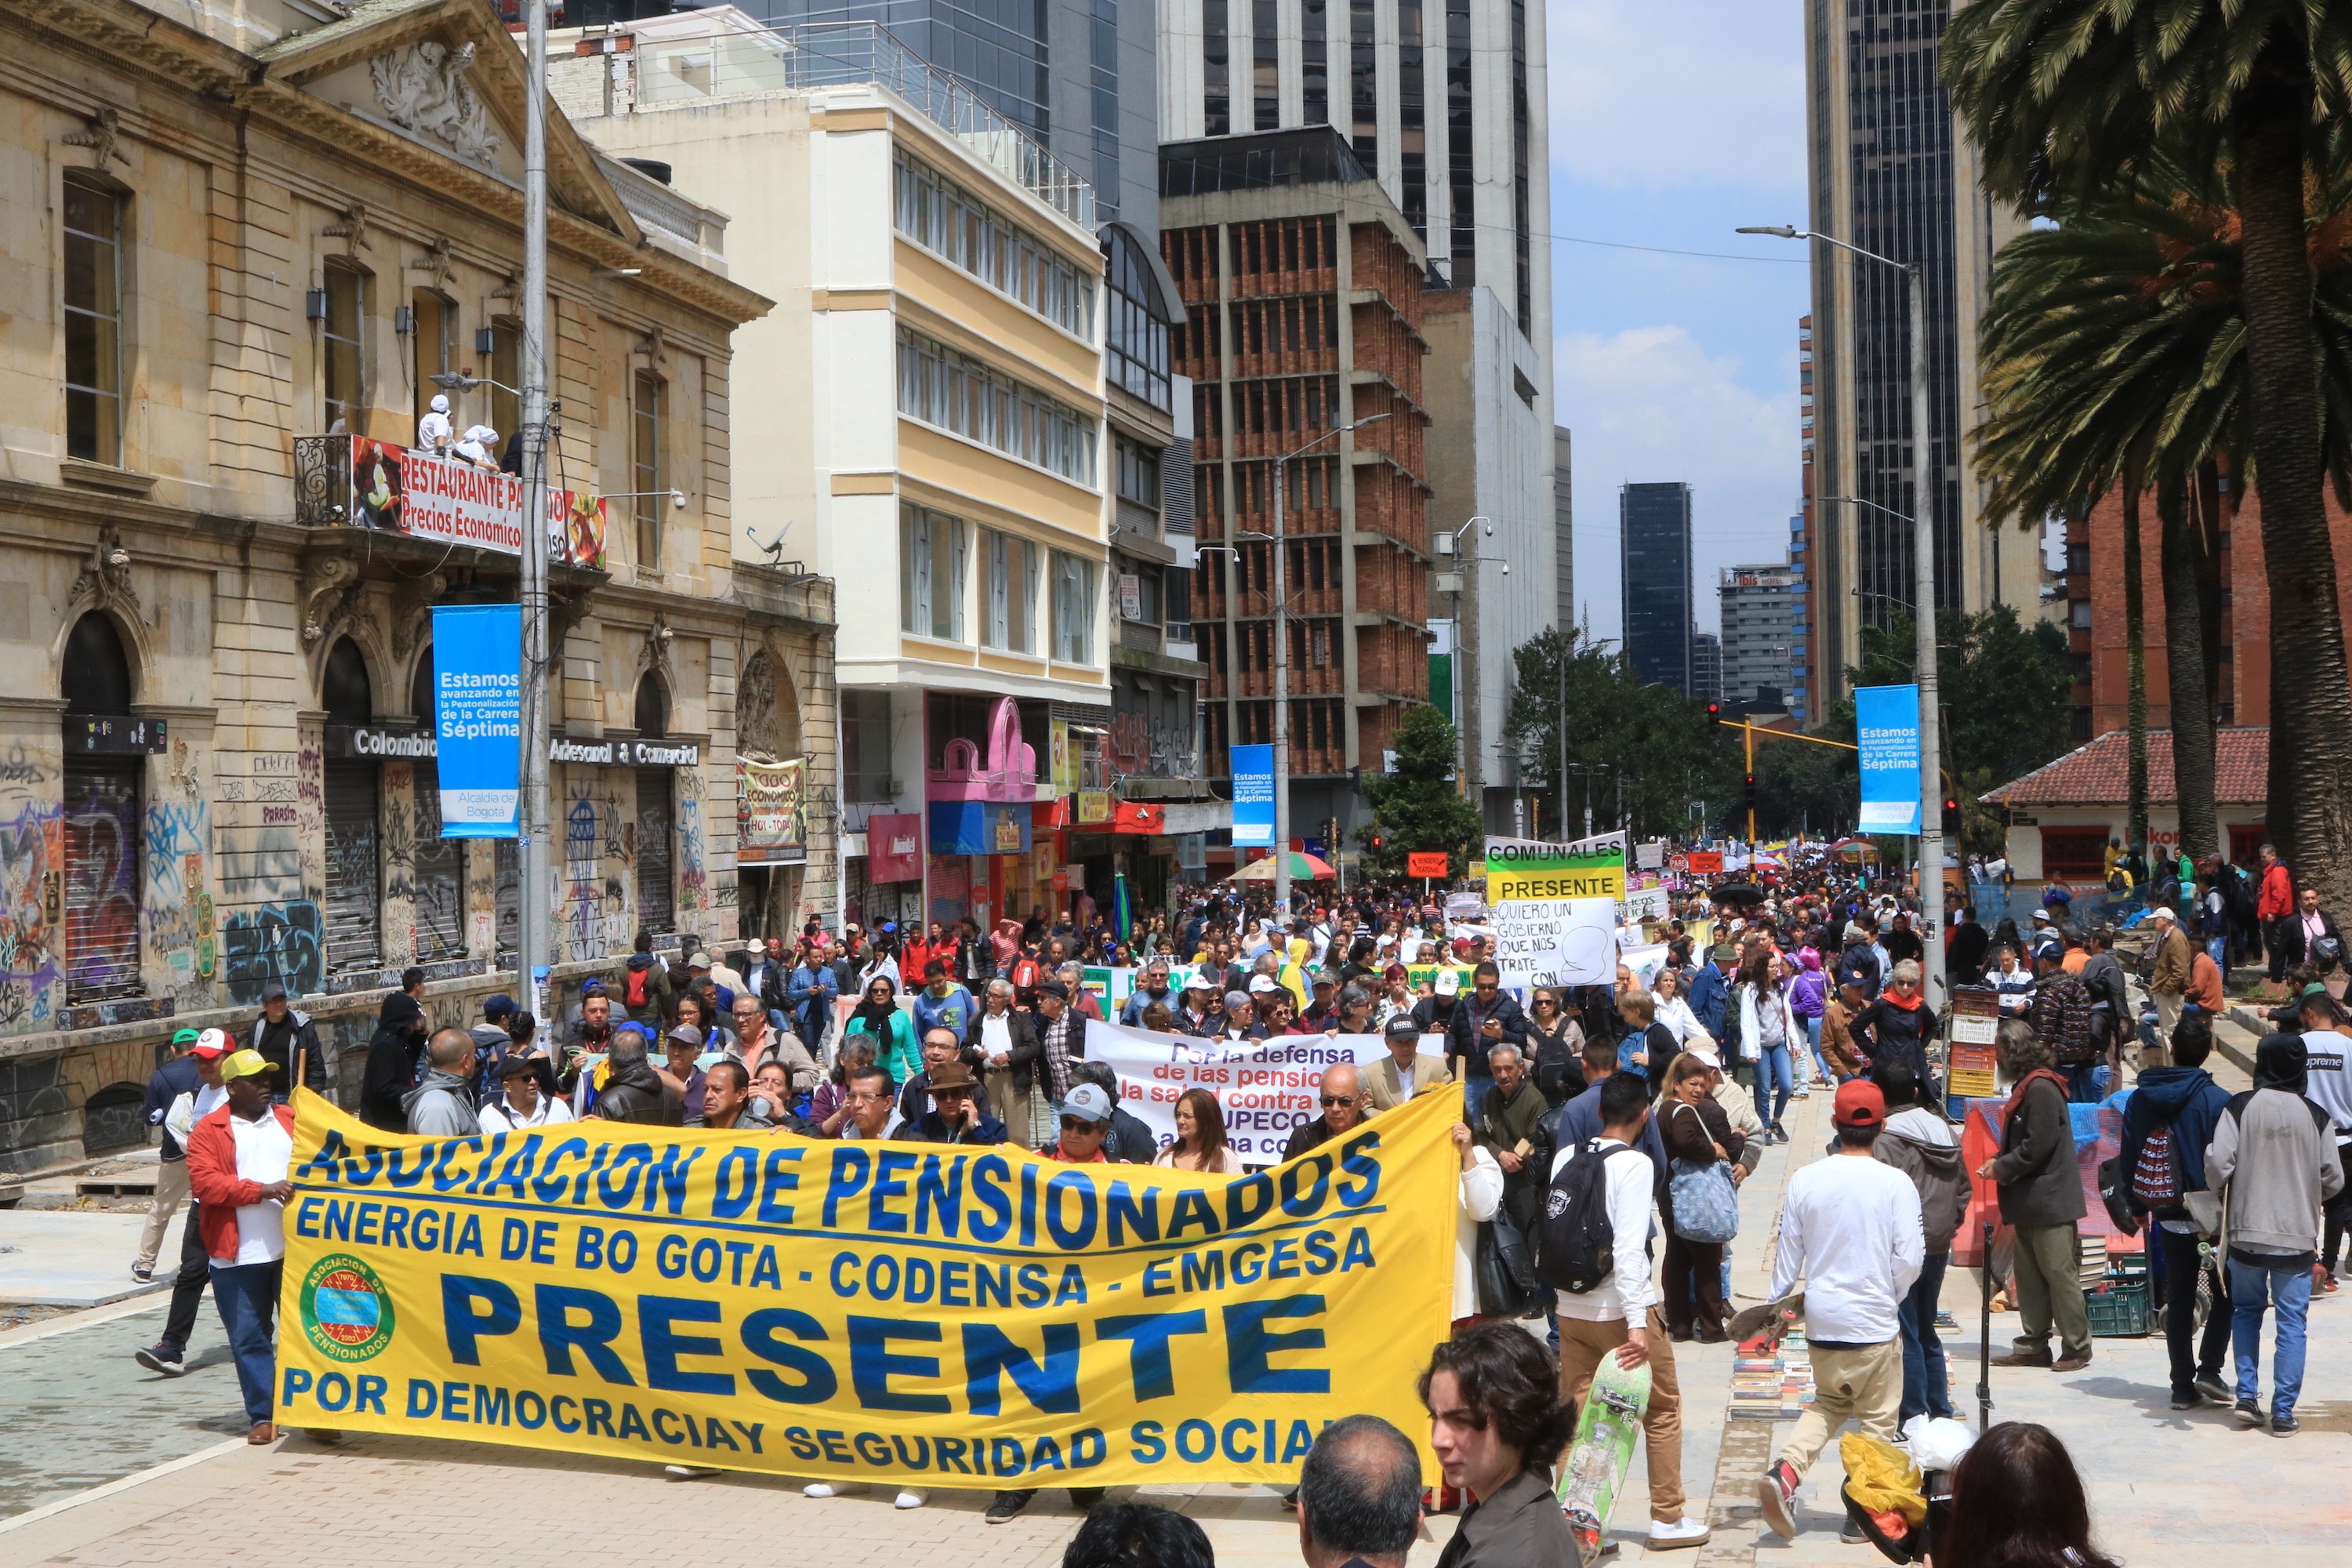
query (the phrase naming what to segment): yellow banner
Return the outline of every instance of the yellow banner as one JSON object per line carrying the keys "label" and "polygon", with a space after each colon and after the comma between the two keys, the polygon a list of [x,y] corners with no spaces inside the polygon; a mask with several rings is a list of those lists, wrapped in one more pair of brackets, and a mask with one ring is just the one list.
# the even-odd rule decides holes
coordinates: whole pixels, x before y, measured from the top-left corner
{"label": "yellow banner", "polygon": [[378,1132],[308,1093],[299,1093],[278,1360],[278,1419],[297,1426],[413,1434],[815,1478],[971,1488],[1221,1481],[1292,1484],[1317,1431],[1348,1413],[1377,1412],[1412,1434],[1427,1430],[1413,1384],[1451,1318],[1459,1162],[1448,1137],[1461,1103],[1453,1091],[1415,1100],[1297,1161],[1236,1179],[1134,1165],[1066,1165],[1022,1152],[581,1122],[489,1137],[436,1139]]}

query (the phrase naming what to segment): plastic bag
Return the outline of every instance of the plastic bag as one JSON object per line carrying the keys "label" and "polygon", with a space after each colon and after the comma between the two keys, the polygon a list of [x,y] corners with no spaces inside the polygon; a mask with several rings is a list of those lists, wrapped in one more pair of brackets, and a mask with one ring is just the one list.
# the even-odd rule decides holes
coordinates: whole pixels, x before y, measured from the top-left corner
{"label": "plastic bag", "polygon": [[1966,1424],[1953,1417],[1935,1417],[1923,1415],[1913,1417],[1902,1429],[1915,1464],[1923,1471],[1950,1471],[1974,1441],[1975,1434]]}
{"label": "plastic bag", "polygon": [[1870,1512],[1897,1514],[1913,1530],[1925,1521],[1927,1504],[1922,1493],[1923,1478],[1917,1466],[1891,1445],[1859,1433],[1847,1433],[1840,1440],[1841,1454],[1848,1477],[1845,1489],[1856,1503]]}

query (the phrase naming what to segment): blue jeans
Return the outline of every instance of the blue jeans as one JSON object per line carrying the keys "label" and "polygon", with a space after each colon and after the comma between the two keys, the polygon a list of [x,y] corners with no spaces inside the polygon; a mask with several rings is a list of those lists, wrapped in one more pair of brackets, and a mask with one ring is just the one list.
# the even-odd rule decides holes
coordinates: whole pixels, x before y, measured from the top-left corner
{"label": "blue jeans", "polygon": [[2075,1103],[2096,1104],[2105,1098],[2111,1076],[2110,1069],[2103,1063],[2095,1063],[2063,1069],[2069,1080],[2069,1100]]}
{"label": "blue jeans", "polygon": [[2309,1267],[2295,1260],[2273,1266],[2251,1263],[2234,1250],[2228,1258],[2226,1271],[2232,1310],[2232,1334],[2237,1376],[2237,1397],[2242,1401],[2259,1402],[2259,1359],[2261,1332],[2265,1309],[2275,1306],[2277,1317],[2273,1358],[2273,1415],[2291,1415],[2299,1394],[2305,1359],[2305,1331],[2312,1281]]}
{"label": "blue jeans", "polygon": [[1464,1077],[1463,1082],[1464,1108],[1463,1113],[1465,1123],[1475,1126],[1480,1105],[1486,1092],[1492,1088],[1493,1080],[1490,1076]]}
{"label": "blue jeans", "polygon": [[211,1281],[215,1301],[234,1355],[249,1425],[272,1420],[275,1372],[274,1329],[283,1268],[283,1260],[240,1266],[211,1265]]}
{"label": "blue jeans", "polygon": [[1903,1354],[1903,1384],[1897,1426],[1920,1414],[1946,1417],[1955,1415],[1948,1397],[1949,1381],[1945,1352],[1935,1325],[1940,1289],[1949,1260],[1949,1251],[1927,1255],[1919,1276],[1898,1309]]}
{"label": "blue jeans", "polygon": [[2204,940],[2207,952],[2218,968],[2226,975],[2227,968],[2226,950],[2227,935],[2217,935]]}
{"label": "blue jeans", "polygon": [[1762,1098],[1768,1087],[1773,1092],[1773,1103],[1770,1114],[1766,1119],[1769,1126],[1779,1128],[1787,1103],[1793,1090],[1792,1070],[1788,1045],[1782,1044],[1763,1046],[1760,1057],[1753,1065],[1757,1080],[1759,1113],[1763,1113]]}

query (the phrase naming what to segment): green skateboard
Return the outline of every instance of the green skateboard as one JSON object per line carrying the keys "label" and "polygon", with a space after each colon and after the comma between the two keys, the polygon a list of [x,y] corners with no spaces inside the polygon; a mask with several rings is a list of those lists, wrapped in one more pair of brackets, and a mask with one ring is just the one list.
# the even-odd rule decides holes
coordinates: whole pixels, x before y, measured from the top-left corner
{"label": "green skateboard", "polygon": [[1651,1391],[1651,1372],[1647,1363],[1629,1370],[1620,1364],[1613,1351],[1603,1356],[1579,1416],[1574,1439],[1559,1470],[1556,1492],[1578,1547],[1582,1568],[1591,1568],[1599,1557],[1618,1491],[1626,1477]]}

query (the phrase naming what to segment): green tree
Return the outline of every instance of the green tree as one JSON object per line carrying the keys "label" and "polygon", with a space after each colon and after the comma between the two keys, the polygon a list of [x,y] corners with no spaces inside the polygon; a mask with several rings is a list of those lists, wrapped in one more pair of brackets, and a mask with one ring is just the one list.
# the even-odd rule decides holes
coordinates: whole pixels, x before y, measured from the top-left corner
{"label": "green tree", "polygon": [[1359,827],[1356,834],[1369,876],[1397,879],[1403,875],[1408,852],[1447,852],[1450,876],[1464,877],[1471,849],[1480,837],[1481,823],[1478,809],[1460,794],[1453,776],[1456,771],[1457,731],[1434,707],[1423,704],[1408,708],[1392,734],[1396,768],[1385,774],[1365,773],[1361,788],[1373,810],[1373,823]]}
{"label": "green tree", "polygon": [[[1523,772],[1546,785],[1549,820],[1575,825],[1564,837],[1580,837],[1588,788],[1598,827],[1614,823],[1621,786],[1625,819],[1637,838],[1688,830],[1691,802],[1725,802],[1737,797],[1739,775],[1738,752],[1709,734],[1703,706],[1662,685],[1643,683],[1620,652],[1589,639],[1579,627],[1540,633],[1514,650],[1514,682],[1502,738],[1519,756]],[[1561,773],[1563,735],[1568,773]]]}
{"label": "green tree", "polygon": [[[2040,767],[2068,750],[2069,670],[2063,633],[2044,621],[2024,626],[2011,606],[2001,604],[1981,612],[1941,615],[1937,621],[1944,768],[1956,788],[1979,774],[2002,783]],[[1885,626],[1862,627],[1861,663],[1846,671],[1850,686],[1909,685],[1916,671],[1915,631],[1909,615],[1895,610]],[[1851,700],[1835,704],[1823,731],[1850,743],[1856,737]]]}
{"label": "green tree", "polygon": [[2062,209],[2144,186],[2168,159],[2188,169],[2223,171],[2238,219],[2251,478],[2258,489],[2271,621],[2270,835],[2305,875],[2337,902],[2352,896],[2352,691],[2324,498],[2320,351],[2306,189],[2331,184],[2346,171],[2352,99],[2352,6],[2323,0],[1977,0],[1956,11],[1943,38],[1942,77],[1979,151],[1979,174],[1993,195]]}

